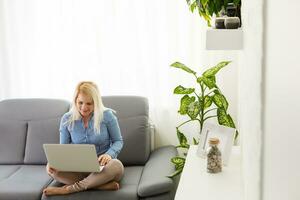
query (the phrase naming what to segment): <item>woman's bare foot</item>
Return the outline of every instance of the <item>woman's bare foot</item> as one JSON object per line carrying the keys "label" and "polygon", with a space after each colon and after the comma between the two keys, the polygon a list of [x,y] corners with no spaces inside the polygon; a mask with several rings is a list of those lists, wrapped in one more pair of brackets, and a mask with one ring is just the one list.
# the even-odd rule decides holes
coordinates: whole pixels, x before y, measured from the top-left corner
{"label": "woman's bare foot", "polygon": [[112,182],[109,182],[105,184],[95,187],[92,189],[105,190],[118,190],[120,188],[119,183],[115,181],[110,181]]}
{"label": "woman's bare foot", "polygon": [[43,190],[43,192],[46,196],[57,195],[61,195],[70,194],[71,192],[72,191],[68,190],[66,186],[62,186],[64,187],[48,187]]}

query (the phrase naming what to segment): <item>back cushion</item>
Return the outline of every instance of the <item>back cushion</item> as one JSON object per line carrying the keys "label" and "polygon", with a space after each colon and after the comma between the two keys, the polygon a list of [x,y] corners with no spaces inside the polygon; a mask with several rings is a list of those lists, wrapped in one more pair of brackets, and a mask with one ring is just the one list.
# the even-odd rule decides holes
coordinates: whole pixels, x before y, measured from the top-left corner
{"label": "back cushion", "polygon": [[123,138],[124,144],[123,148],[118,157],[123,163],[125,165],[143,165],[148,160],[149,152],[148,147],[149,149],[150,142],[149,144],[150,138],[148,123],[148,118],[144,116],[139,116],[135,117],[122,119],[119,120],[119,123],[121,131]]}
{"label": "back cushion", "polygon": [[0,119],[9,119],[13,120],[26,121],[46,119],[51,119],[62,115],[69,110],[69,102],[64,100],[52,99],[11,99],[5,100],[0,102]]}
{"label": "back cushion", "polygon": [[17,121],[1,119],[0,117],[0,164],[19,164],[23,163],[23,160],[25,145],[26,138],[27,124],[25,121]]}
{"label": "back cushion", "polygon": [[26,143],[25,155],[24,162],[26,164],[46,164],[47,160],[43,149],[43,144],[46,143],[59,143],[59,132],[60,116],[59,118],[43,120],[39,120],[31,121],[28,122],[28,127]]}
{"label": "back cushion", "polygon": [[19,164],[23,163],[30,164],[43,164],[47,162],[43,151],[42,144],[47,143],[59,143],[59,123],[62,115],[69,110],[70,103],[64,100],[50,99],[8,99],[0,102],[0,163],[7,164],[17,163]]}
{"label": "back cushion", "polygon": [[118,157],[122,161],[124,165],[144,165],[148,159],[150,154],[150,136],[148,120],[148,103],[147,99],[143,97],[133,96],[103,96],[103,102],[106,107],[114,109],[119,122],[120,127],[122,136],[124,141],[124,146]]}

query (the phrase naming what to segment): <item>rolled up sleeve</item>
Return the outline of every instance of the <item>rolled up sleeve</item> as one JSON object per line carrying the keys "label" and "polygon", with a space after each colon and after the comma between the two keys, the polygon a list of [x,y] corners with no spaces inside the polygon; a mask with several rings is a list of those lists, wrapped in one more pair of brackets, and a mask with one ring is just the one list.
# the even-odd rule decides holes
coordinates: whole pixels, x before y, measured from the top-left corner
{"label": "rolled up sleeve", "polygon": [[123,146],[123,140],[118,122],[117,117],[111,112],[113,111],[109,111],[109,119],[107,123],[107,126],[110,138],[112,143],[110,147],[106,153],[110,155],[113,158],[117,158],[117,157],[121,150]]}
{"label": "rolled up sleeve", "polygon": [[70,144],[71,142],[71,136],[69,131],[67,127],[68,127],[67,123],[68,117],[66,113],[61,119],[59,131],[60,133],[60,144]]}

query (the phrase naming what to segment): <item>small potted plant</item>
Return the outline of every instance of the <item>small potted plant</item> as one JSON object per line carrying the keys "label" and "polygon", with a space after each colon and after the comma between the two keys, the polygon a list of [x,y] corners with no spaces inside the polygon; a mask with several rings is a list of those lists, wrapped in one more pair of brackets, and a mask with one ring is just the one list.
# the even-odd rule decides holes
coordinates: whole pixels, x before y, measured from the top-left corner
{"label": "small potted plant", "polygon": [[[216,79],[216,75],[219,71],[221,69],[228,65],[231,61],[222,61],[215,66],[203,72],[199,77],[196,72],[183,64],[179,62],[176,62],[171,65],[171,67],[178,68],[190,74],[195,80],[197,88],[188,88],[180,85],[175,88],[173,93],[177,95],[182,95],[178,112],[181,115],[187,115],[190,119],[185,121],[176,127],[176,131],[179,142],[177,148],[181,148],[188,149],[190,145],[184,133],[179,129],[185,124],[194,121],[198,122],[200,126],[200,130],[196,132],[201,133],[205,124],[205,122],[211,118],[217,118],[219,124],[228,127],[235,128],[235,124],[232,118],[228,112],[228,107],[229,105],[224,95],[221,91],[217,84]],[[171,162],[175,165],[176,171],[168,177],[173,177],[181,173],[185,163],[185,157],[179,156],[171,158]],[[193,143],[198,145],[198,140],[193,137]],[[239,133],[236,130],[235,139]]]}
{"label": "small potted plant", "polygon": [[220,16],[224,14],[226,14],[226,9],[228,5],[228,4],[235,5],[237,9],[236,16],[240,18],[241,16],[240,17],[241,0],[186,0],[190,10],[193,12],[196,10],[197,10],[200,16],[201,17],[205,20],[206,20],[209,27],[211,26],[211,20],[213,16],[219,17]]}

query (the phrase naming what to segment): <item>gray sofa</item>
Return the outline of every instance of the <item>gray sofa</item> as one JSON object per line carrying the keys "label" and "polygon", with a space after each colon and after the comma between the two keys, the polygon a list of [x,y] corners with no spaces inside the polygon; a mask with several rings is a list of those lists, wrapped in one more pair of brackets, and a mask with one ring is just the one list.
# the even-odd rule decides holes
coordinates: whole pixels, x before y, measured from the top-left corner
{"label": "gray sofa", "polygon": [[45,170],[46,158],[41,144],[48,143],[59,143],[59,125],[61,116],[69,110],[70,103],[64,100],[46,99],[17,99],[5,100],[0,102],[0,199],[12,200],[63,199],[93,199],[110,200],[114,199],[129,200],[139,199],[150,200],[164,200],[173,199],[176,189],[178,181],[165,177],[175,171],[174,167],[170,162],[170,158],[178,154],[174,146],[164,146],[151,151],[150,129],[148,121],[148,100],[142,97],[130,96],[108,96],[103,98],[104,105],[117,111],[117,115],[124,141],[124,146],[118,158],[124,163],[125,169],[125,174],[120,184],[121,188],[117,191],[105,191],[93,190],[62,196],[53,196],[49,197],[42,195],[42,190],[49,185],[61,185],[57,182],[52,180],[47,174]]}

